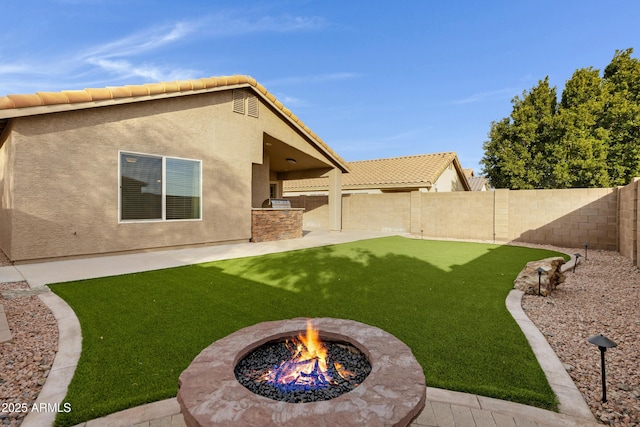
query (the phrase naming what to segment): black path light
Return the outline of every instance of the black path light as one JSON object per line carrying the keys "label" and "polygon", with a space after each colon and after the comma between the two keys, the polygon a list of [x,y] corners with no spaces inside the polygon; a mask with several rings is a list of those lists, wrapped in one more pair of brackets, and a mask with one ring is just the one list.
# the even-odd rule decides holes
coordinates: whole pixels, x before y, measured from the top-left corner
{"label": "black path light", "polygon": [[573,269],[573,273],[575,273],[576,267],[579,261],[579,259],[581,256],[581,254],[577,253],[574,254],[575,258]]}
{"label": "black path light", "polygon": [[542,295],[541,294],[541,276],[544,272],[545,275],[547,272],[546,270],[541,267],[539,267],[535,270],[538,272],[539,281],[538,279],[539,284],[538,289],[538,296]]}
{"label": "black path light", "polygon": [[605,359],[604,355],[607,348],[612,348],[617,346],[617,344],[611,340],[601,334],[595,335],[588,338],[588,342],[592,344],[597,345],[601,353],[601,359],[602,381],[602,401],[603,403],[607,402],[606,391],[606,380],[605,363]]}
{"label": "black path light", "polygon": [[585,242],[583,246],[584,246],[585,250],[585,261],[589,260],[588,259],[587,255],[588,253],[588,246],[589,246],[588,242]]}

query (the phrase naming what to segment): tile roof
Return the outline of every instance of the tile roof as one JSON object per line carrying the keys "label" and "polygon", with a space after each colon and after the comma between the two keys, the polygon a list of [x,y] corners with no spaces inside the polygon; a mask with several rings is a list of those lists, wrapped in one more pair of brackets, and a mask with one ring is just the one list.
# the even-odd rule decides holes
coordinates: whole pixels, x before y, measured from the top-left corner
{"label": "tile roof", "polygon": [[477,176],[473,176],[471,177],[467,177],[471,190],[472,191],[481,191],[484,186],[488,184],[488,181],[486,177]]}
{"label": "tile roof", "polygon": [[[453,162],[459,173],[464,176],[455,152],[440,153],[350,162],[348,163],[350,172],[342,177],[342,189],[373,188],[395,188],[410,187],[414,188],[432,186],[449,165]],[[284,191],[297,191],[320,190],[328,188],[328,178],[315,178],[302,180],[284,181]]]}
{"label": "tile roof", "polygon": [[271,93],[251,76],[243,75],[232,75],[197,79],[100,88],[88,88],[81,90],[65,90],[58,92],[37,92],[33,94],[9,94],[5,96],[0,96],[0,119],[42,114],[134,102],[145,101],[155,99],[233,89],[244,87],[253,89],[257,94],[274,106],[294,124],[302,130],[326,152],[346,171],[346,162]]}

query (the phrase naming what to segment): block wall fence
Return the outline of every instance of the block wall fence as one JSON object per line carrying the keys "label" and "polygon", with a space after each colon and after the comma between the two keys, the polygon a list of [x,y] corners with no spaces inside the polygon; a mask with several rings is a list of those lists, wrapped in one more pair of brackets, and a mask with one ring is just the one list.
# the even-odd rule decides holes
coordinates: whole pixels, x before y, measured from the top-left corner
{"label": "block wall fence", "polygon": [[[617,251],[637,264],[638,239],[640,239],[638,190],[640,179],[636,179],[625,187],[612,188],[543,190],[499,190],[484,192],[396,193],[343,195],[342,200],[342,229],[347,230],[396,231],[426,238],[447,238],[503,242],[516,241],[576,248],[582,248],[586,242],[590,248]],[[305,208],[303,227],[307,229],[328,229],[328,209],[326,196],[298,196],[289,198],[293,207]]]}

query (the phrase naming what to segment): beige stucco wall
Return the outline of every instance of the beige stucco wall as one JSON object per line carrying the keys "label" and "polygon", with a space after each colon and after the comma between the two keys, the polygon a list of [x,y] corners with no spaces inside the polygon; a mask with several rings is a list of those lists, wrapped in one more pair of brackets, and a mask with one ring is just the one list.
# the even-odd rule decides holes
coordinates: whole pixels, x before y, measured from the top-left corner
{"label": "beige stucco wall", "polygon": [[[210,93],[14,119],[12,137],[0,151],[3,183],[3,216],[7,222],[0,231],[1,247],[12,260],[18,261],[241,240],[249,240],[251,231],[251,206],[269,187],[268,174],[260,173],[260,179],[252,181],[253,164],[263,164],[263,136],[266,132],[317,158],[323,158],[298,131],[262,102],[259,118],[234,113],[231,106],[232,91]],[[155,155],[202,160],[202,220],[162,222],[118,222],[118,172],[119,150]],[[11,191],[7,191],[7,182],[13,182]]]}
{"label": "beige stucco wall", "polygon": [[461,178],[454,166],[452,162],[443,172],[439,177],[431,188],[430,192],[445,192],[460,191],[464,191],[464,187],[461,181]]}
{"label": "beige stucco wall", "polygon": [[12,232],[12,226],[10,214],[13,204],[13,200],[11,188],[12,184],[11,166],[13,161],[12,137],[9,132],[6,141],[1,141],[0,152],[0,208],[0,249],[4,249],[11,246]]}
{"label": "beige stucco wall", "polygon": [[266,151],[263,156],[263,161],[259,164],[254,163],[252,166],[252,207],[257,208],[261,208],[264,200],[269,198],[270,194],[269,184],[270,182],[269,157]]}

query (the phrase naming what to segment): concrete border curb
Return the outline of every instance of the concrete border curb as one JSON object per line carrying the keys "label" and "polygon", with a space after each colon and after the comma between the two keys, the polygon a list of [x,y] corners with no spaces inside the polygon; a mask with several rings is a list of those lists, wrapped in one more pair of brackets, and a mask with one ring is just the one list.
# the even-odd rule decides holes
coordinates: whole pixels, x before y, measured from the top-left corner
{"label": "concrete border curb", "polygon": [[594,417],[582,395],[569,375],[564,368],[561,362],[543,335],[522,309],[521,302],[524,292],[514,289],[509,294],[506,300],[506,307],[523,332],[544,372],[551,387],[559,400],[559,409],[560,413],[587,420],[594,421]]}
{"label": "concrete border curb", "polygon": [[0,303],[0,343],[8,342],[12,339],[12,335],[10,330],[4,309],[3,305]]}
{"label": "concrete border curb", "polygon": [[[41,404],[57,405],[58,410],[63,410],[62,404],[75,371],[81,352],[82,338],[79,321],[71,307],[61,298],[50,291],[38,296],[41,300],[52,312],[57,321],[59,334],[58,343],[58,349],[48,377],[35,403],[39,408]],[[30,411],[22,422],[21,427],[37,427],[53,425],[57,412],[48,410],[41,412]]]}

